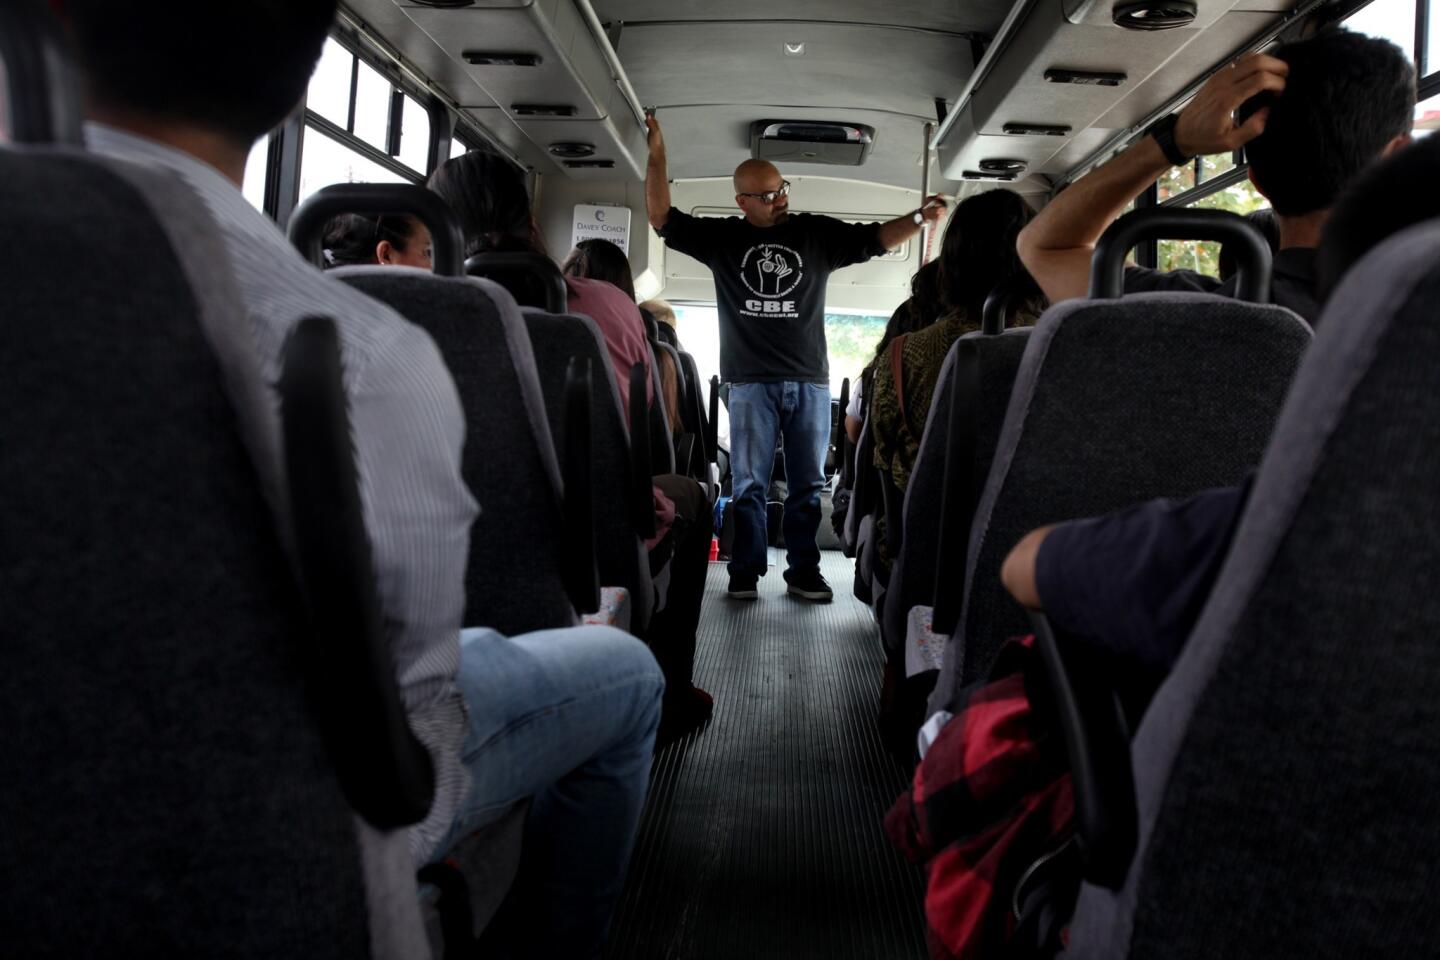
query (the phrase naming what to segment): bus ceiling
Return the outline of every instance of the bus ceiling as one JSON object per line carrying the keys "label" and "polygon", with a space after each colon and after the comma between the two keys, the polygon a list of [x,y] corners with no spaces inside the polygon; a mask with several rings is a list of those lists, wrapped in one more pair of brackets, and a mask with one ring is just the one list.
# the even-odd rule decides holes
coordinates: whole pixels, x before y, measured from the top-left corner
{"label": "bus ceiling", "polygon": [[1143,4],[1118,0],[986,0],[946,3],[918,0],[736,0],[727,3],[685,4],[656,0],[345,0],[349,12],[444,92],[448,101],[520,161],[543,173],[562,173],[572,180],[639,181],[647,158],[642,104],[655,106],[666,135],[671,175],[680,180],[726,176],[755,149],[754,124],[826,125],[864,130],[871,140],[864,150],[815,149],[816,159],[844,154],[855,167],[807,161],[803,149],[784,161],[786,175],[839,177],[914,190],[922,182],[922,127],[935,123],[933,188],[961,195],[1008,181],[1025,193],[1043,193],[1136,134],[1148,121],[1179,104],[1209,72],[1235,54],[1261,44],[1323,4],[1318,0],[1167,0]]}

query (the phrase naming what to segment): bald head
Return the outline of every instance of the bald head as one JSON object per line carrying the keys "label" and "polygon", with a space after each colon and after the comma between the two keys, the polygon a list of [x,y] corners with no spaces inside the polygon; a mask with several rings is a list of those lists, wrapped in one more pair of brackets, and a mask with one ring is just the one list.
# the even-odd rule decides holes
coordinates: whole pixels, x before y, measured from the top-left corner
{"label": "bald head", "polygon": [[733,176],[733,182],[736,193],[763,193],[778,188],[782,176],[773,164],[764,160],[750,159],[741,163],[736,169]]}
{"label": "bald head", "polygon": [[733,178],[737,205],[744,212],[746,220],[755,226],[766,227],[774,226],[784,221],[788,214],[788,196],[777,196],[769,203],[757,195],[780,192],[785,183],[777,168],[768,161],[751,159],[743,162],[736,168]]}

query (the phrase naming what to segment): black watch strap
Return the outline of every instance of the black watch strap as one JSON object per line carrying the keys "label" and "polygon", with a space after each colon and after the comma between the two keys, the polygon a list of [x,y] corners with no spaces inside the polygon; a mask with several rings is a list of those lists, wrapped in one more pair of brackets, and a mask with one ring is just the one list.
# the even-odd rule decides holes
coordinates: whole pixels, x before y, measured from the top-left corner
{"label": "black watch strap", "polygon": [[1183,153],[1178,147],[1175,140],[1174,134],[1178,119],[1178,114],[1169,114],[1151,125],[1145,132],[1158,143],[1167,159],[1174,165],[1178,166],[1188,164],[1194,158]]}

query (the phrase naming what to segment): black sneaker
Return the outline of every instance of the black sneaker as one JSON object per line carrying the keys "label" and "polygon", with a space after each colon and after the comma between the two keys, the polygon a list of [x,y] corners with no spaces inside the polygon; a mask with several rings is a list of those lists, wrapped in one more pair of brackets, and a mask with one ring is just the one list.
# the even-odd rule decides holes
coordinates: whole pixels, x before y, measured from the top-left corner
{"label": "black sneaker", "polygon": [[817,567],[798,570],[788,570],[784,575],[788,585],[788,593],[814,602],[827,603],[833,601],[833,592]]}
{"label": "black sneaker", "polygon": [[751,600],[758,599],[758,577],[754,574],[731,574],[727,591],[728,596],[732,598]]}

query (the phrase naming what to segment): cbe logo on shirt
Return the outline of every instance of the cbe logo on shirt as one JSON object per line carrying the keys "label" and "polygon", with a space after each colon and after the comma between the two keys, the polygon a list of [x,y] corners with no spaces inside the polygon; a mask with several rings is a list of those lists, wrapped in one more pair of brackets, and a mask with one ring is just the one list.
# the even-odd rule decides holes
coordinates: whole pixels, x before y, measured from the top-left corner
{"label": "cbe logo on shirt", "polygon": [[[760,244],[749,249],[742,259],[740,267],[742,280],[752,293],[765,298],[781,298],[791,293],[803,279],[803,260],[797,252],[785,246],[773,244]],[[782,312],[777,304],[773,310],[768,302],[764,307],[751,307],[751,300],[746,307],[765,312]],[[793,304],[784,310],[793,312]]]}

